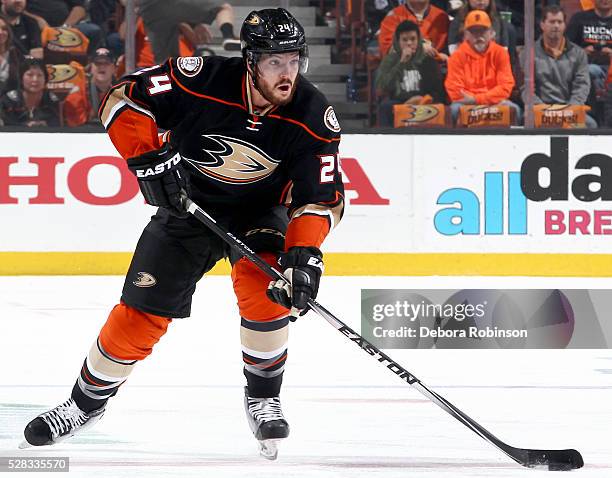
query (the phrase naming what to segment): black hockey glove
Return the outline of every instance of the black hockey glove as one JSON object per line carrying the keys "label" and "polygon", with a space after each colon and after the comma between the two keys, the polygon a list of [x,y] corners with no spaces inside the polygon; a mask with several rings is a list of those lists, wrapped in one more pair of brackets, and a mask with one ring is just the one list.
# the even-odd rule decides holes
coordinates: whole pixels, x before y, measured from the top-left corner
{"label": "black hockey glove", "polygon": [[305,247],[297,246],[291,248],[285,253],[281,254],[278,262],[283,271],[284,276],[289,280],[290,284],[285,283],[282,279],[270,282],[266,295],[273,301],[291,310],[291,315],[296,316],[306,313],[308,300],[316,298],[320,279],[324,269],[321,251],[315,247]]}
{"label": "black hockey glove", "polygon": [[167,144],[160,149],[148,152],[136,157],[127,159],[128,168],[133,172],[138,180],[140,189],[147,203],[154,206],[164,207],[172,214],[179,217],[185,217],[189,215],[185,210],[182,204],[181,192],[182,188],[189,194],[188,177],[183,168],[181,155]]}

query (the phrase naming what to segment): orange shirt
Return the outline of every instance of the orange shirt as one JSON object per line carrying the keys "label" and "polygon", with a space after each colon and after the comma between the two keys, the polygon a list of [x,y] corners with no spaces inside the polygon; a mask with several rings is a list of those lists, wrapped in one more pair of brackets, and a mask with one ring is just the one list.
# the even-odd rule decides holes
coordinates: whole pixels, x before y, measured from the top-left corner
{"label": "orange shirt", "polygon": [[[66,98],[63,107],[63,112],[65,124],[70,127],[74,127],[82,125],[92,121],[98,122],[97,112],[91,104],[90,90],[91,86],[91,78],[84,87],[77,90],[69,94]],[[107,91],[101,92],[96,89],[94,94],[98,95],[97,103],[100,104]]]}
{"label": "orange shirt", "polygon": [[393,43],[393,39],[396,28],[402,21],[409,20],[419,25],[421,36],[425,39],[431,41],[432,45],[440,52],[446,49],[448,38],[448,32],[450,21],[448,15],[442,10],[434,6],[430,6],[426,12],[423,20],[419,21],[412,11],[405,5],[400,5],[394,9],[385,17],[381,23],[379,37],[379,48],[382,56],[387,54]]}
{"label": "orange shirt", "polygon": [[[156,64],[151,43],[146,34],[143,20],[139,16],[136,26],[135,44],[136,56],[136,66],[138,69],[152,66]],[[194,49],[181,34],[179,37],[179,56],[189,56],[193,55]],[[123,76],[125,73],[125,59],[122,55],[118,63],[118,68],[117,72],[118,76]]]}
{"label": "orange shirt", "polygon": [[448,71],[445,86],[451,101],[460,101],[463,97],[462,91],[465,91],[475,97],[477,104],[492,105],[508,99],[515,83],[511,68],[510,58],[507,49],[492,41],[487,50],[482,54],[475,51],[465,40],[450,57],[448,63]]}
{"label": "orange shirt", "polygon": [[80,89],[69,94],[66,98],[63,107],[63,115],[65,124],[70,127],[76,127],[85,124],[90,118],[92,108],[86,91]]}

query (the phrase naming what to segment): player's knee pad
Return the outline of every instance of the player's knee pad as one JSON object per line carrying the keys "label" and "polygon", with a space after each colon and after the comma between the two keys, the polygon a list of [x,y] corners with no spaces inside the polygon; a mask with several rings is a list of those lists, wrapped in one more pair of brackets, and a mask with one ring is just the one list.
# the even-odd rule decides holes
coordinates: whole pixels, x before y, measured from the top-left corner
{"label": "player's knee pad", "polygon": [[171,319],[158,316],[140,311],[121,302],[114,307],[100,333],[99,342],[103,351],[111,357],[122,361],[131,360],[141,360],[145,358],[152,352],[152,348],[166,332]]}
{"label": "player's knee pad", "polygon": [[[235,294],[238,301],[238,305],[241,317],[251,321],[272,321],[287,316],[289,312],[287,309],[271,301],[266,295],[267,288],[270,281],[269,277],[255,266],[252,262],[244,257],[234,264],[232,271],[232,277]],[[273,266],[276,264],[276,255],[268,252],[262,252],[260,257]]]}

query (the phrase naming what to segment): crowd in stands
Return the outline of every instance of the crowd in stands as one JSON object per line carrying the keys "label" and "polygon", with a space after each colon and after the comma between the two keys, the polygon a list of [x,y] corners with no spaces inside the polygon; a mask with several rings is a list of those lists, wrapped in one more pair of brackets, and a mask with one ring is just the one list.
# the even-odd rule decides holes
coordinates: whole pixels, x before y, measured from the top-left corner
{"label": "crowd in stands", "polygon": [[[113,83],[125,72],[124,48],[126,27],[123,15],[127,0],[0,0],[0,126],[45,127],[58,126],[75,127],[88,124],[99,124],[96,110]],[[223,38],[221,47],[227,50],[240,50],[240,45],[233,28],[234,16],[231,4],[219,2],[212,8],[211,3],[198,0],[135,0],[137,16],[136,51],[136,66],[141,69],[163,61],[170,56],[204,54],[212,37],[208,25],[215,21]]]}
{"label": "crowd in stands", "polygon": [[[471,116],[486,110],[500,112],[511,125],[522,125],[527,104],[534,103],[534,114],[562,117],[569,110],[579,121],[568,126],[612,127],[612,0],[543,0],[536,3],[537,33],[534,47],[533,86],[524,83],[524,72],[531,68],[524,41],[524,0],[373,0],[365,3],[376,72],[369,88],[375,99],[376,125],[383,127],[396,125],[397,107],[435,107],[447,114],[447,124],[465,126]],[[97,108],[112,83],[125,72],[124,46],[126,31],[124,10],[127,0],[0,0],[0,126],[78,126],[97,123]],[[230,4],[219,1],[214,8],[199,0],[135,0],[137,8],[136,68],[151,66],[169,57],[208,54],[212,36],[208,25],[214,22],[220,29],[224,50],[237,50],[240,46],[234,31],[234,13]]]}
{"label": "crowd in stands", "polygon": [[[595,128],[601,126],[612,127],[612,72],[610,65],[612,58],[612,0],[545,0],[537,2],[533,74],[533,92],[524,81],[524,73],[530,66],[524,40],[523,1],[485,0],[379,0],[368,12],[368,19],[378,51],[373,60],[381,60],[374,81],[378,126],[387,127],[394,125],[393,111],[400,105],[431,104],[444,105],[449,111],[453,125],[468,126],[470,111],[483,111],[487,106],[491,110],[506,112],[510,125],[521,125],[528,99],[533,101],[537,125]],[[418,46],[401,38],[419,29]],[[552,118],[574,118],[572,123],[542,119],[543,115]],[[439,92],[440,78],[443,78],[444,92]],[[573,9],[570,19],[565,8]],[[470,108],[473,104],[482,108]]]}

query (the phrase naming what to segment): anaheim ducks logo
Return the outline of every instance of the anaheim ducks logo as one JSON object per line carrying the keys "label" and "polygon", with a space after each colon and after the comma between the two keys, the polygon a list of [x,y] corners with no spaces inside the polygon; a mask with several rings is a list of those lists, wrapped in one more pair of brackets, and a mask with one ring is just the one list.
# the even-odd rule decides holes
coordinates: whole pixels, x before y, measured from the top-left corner
{"label": "anaheim ducks logo", "polygon": [[439,114],[439,110],[433,106],[427,105],[423,105],[415,106],[411,105],[407,105],[406,112],[407,116],[404,122],[415,123],[426,122],[434,118]]}
{"label": "anaheim ducks logo", "polygon": [[552,113],[556,112],[571,111],[571,105],[567,104],[550,104],[552,105],[547,105],[543,110],[544,112],[548,112]]}
{"label": "anaheim ducks logo", "polygon": [[250,25],[259,25],[261,21],[260,17],[255,13],[253,13],[250,17],[245,20],[245,24],[246,23]]}
{"label": "anaheim ducks logo", "polygon": [[272,174],[280,162],[272,158],[258,148],[247,142],[234,138],[218,135],[202,135],[206,145],[202,148],[205,158],[201,160],[185,159],[202,173],[213,178],[226,183],[239,184],[253,183],[261,180]]}
{"label": "anaheim ducks logo", "polygon": [[154,286],[157,282],[155,278],[152,274],[145,272],[138,272],[138,277],[136,281],[133,281],[133,284],[138,287],[145,288]]}
{"label": "anaheim ducks logo", "polygon": [[60,83],[68,81],[74,78],[78,74],[77,69],[70,65],[64,64],[59,64],[57,65],[46,65],[49,77],[49,83]]}
{"label": "anaheim ducks logo", "polygon": [[49,39],[49,43],[55,45],[60,46],[65,48],[72,47],[80,46],[82,43],[82,39],[77,32],[65,28],[60,27],[54,28],[55,32],[55,35]]}

